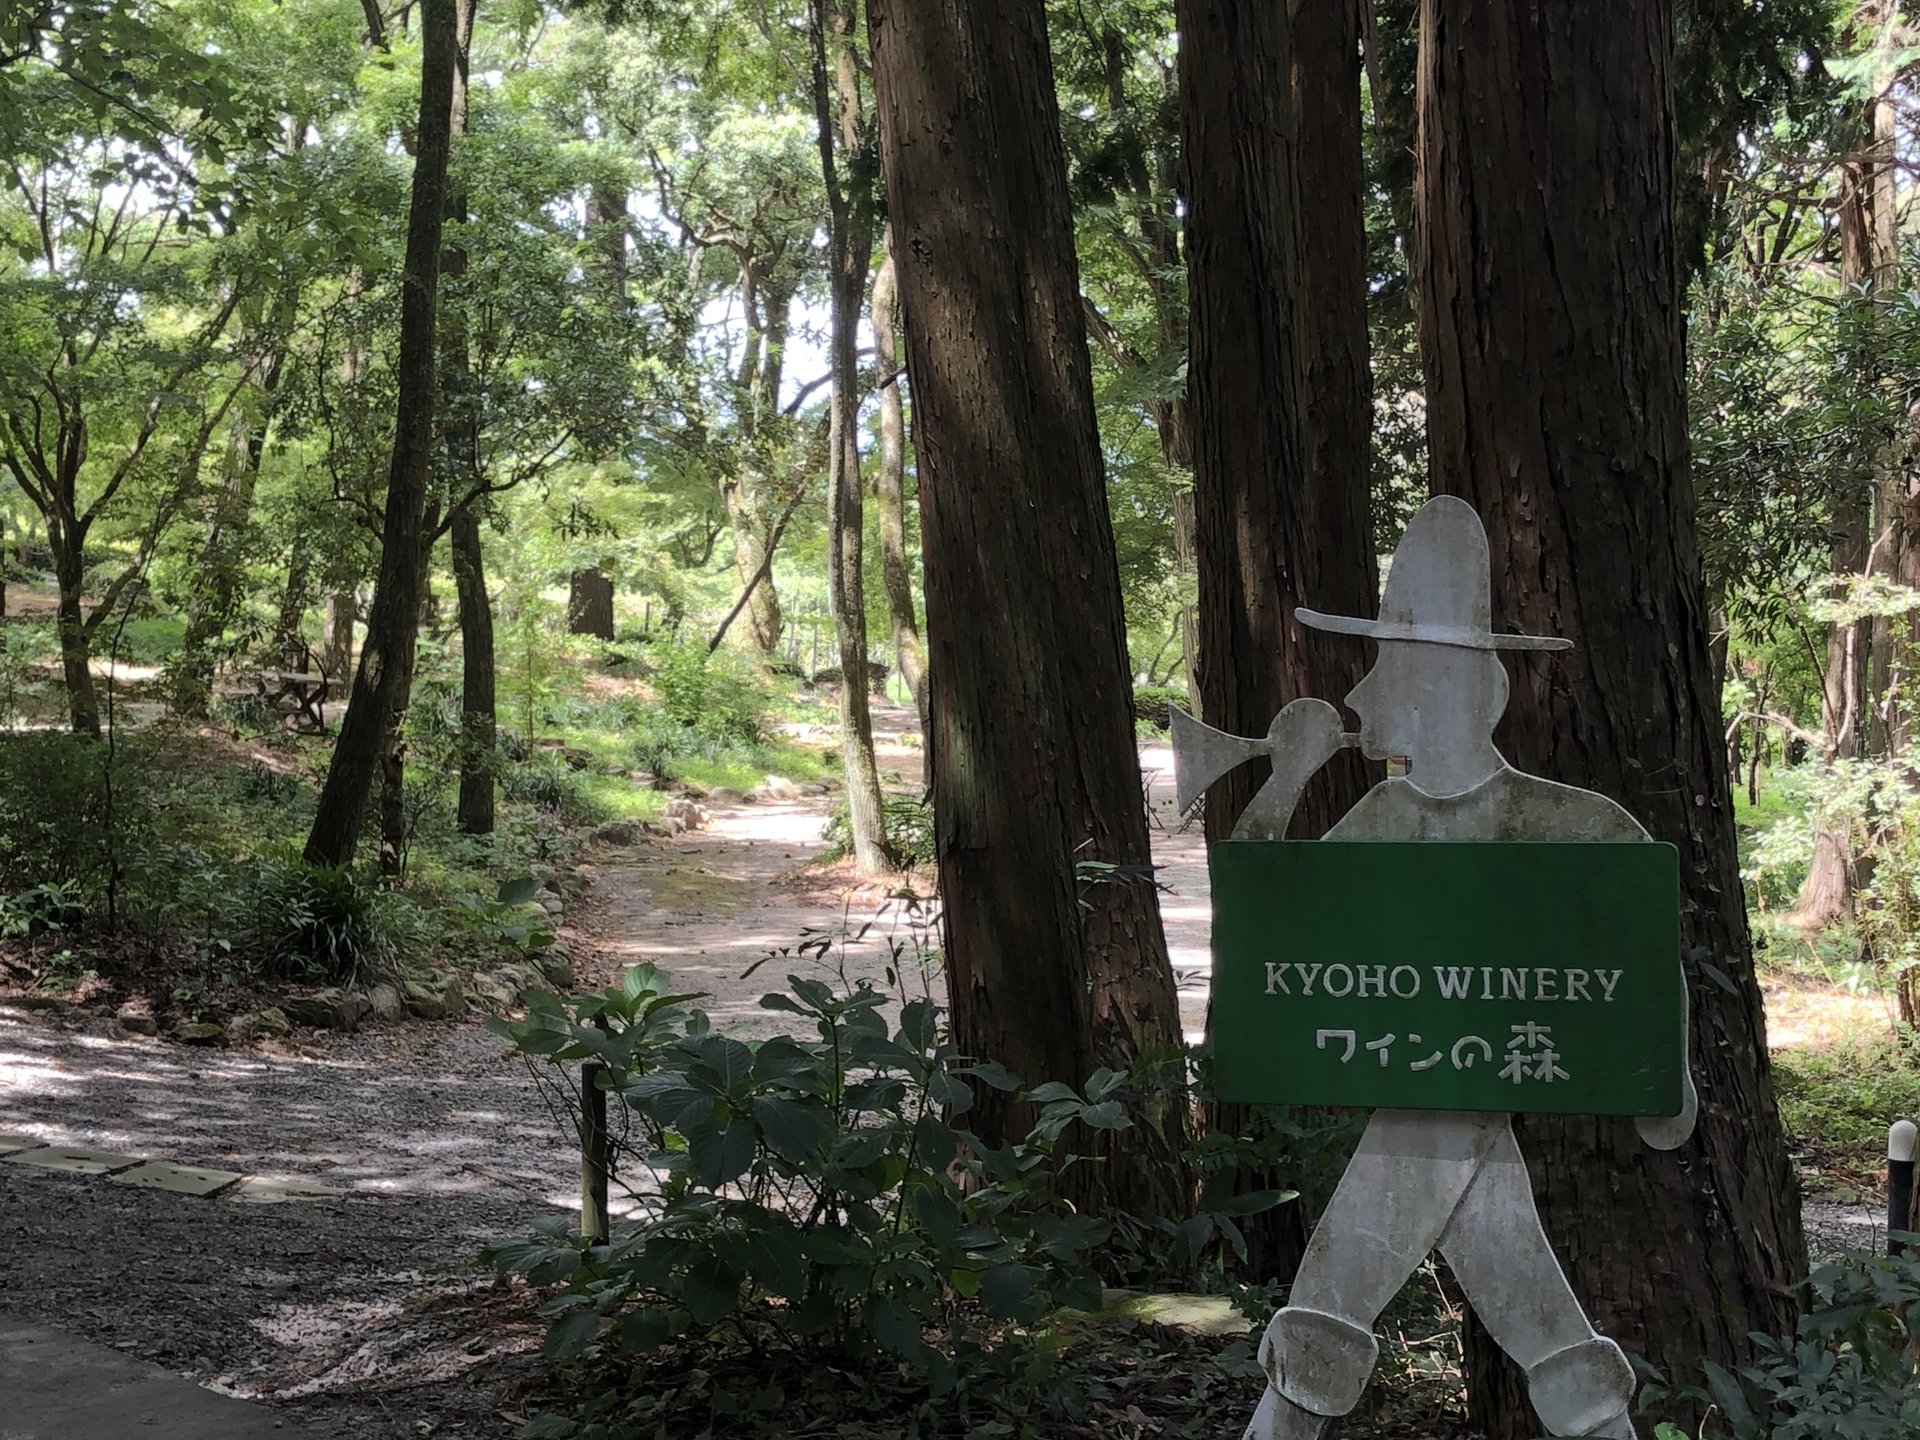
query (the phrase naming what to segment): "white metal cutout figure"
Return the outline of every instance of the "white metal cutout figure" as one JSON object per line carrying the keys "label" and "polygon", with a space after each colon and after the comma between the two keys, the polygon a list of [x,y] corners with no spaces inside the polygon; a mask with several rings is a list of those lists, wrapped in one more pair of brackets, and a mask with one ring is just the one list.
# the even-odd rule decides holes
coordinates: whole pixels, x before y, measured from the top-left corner
{"label": "white metal cutout figure", "polygon": [[[1286,1305],[1271,1321],[1258,1352],[1270,1385],[1245,1433],[1245,1440],[1318,1440],[1330,1418],[1347,1414],[1358,1402],[1377,1359],[1376,1318],[1430,1252],[1440,1250],[1490,1334],[1526,1372],[1530,1400],[1548,1434],[1632,1440],[1633,1369],[1617,1344],[1595,1332],[1547,1242],[1508,1114],[1377,1109],[1311,1240]],[[1488,539],[1475,511],[1456,497],[1438,497],[1415,515],[1392,562],[1377,621],[1296,611],[1305,626],[1378,640],[1379,658],[1345,701],[1362,719],[1358,736],[1343,735],[1338,711],[1322,700],[1288,704],[1259,742],[1228,736],[1177,713],[1175,743],[1182,806],[1251,753],[1269,754],[1274,773],[1235,826],[1235,839],[1280,839],[1308,778],[1342,746],[1356,744],[1370,759],[1406,758],[1410,771],[1373,787],[1325,838],[1343,840],[1618,841],[1650,838],[1623,808],[1601,795],[1519,772],[1496,750],[1491,736],[1509,697],[1501,651],[1564,650],[1567,640],[1491,632]],[[1635,1121],[1645,1142],[1658,1150],[1678,1147],[1692,1132],[1697,1102],[1689,1076],[1679,1115]]]}

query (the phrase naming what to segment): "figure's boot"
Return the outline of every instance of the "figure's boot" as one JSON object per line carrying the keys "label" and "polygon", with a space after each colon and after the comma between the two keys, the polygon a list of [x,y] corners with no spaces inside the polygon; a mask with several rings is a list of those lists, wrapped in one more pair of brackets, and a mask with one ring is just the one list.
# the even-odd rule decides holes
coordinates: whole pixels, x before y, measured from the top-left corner
{"label": "figure's boot", "polygon": [[1330,1417],[1347,1414],[1356,1404],[1377,1361],[1378,1345],[1370,1330],[1340,1316],[1297,1305],[1285,1307],[1274,1316],[1260,1344],[1258,1356],[1270,1385],[1242,1440],[1318,1440]]}
{"label": "figure's boot", "polygon": [[1596,1336],[1553,1353],[1531,1367],[1527,1373],[1529,1397],[1548,1433],[1557,1436],[1604,1437],[1608,1440],[1637,1440],[1629,1411],[1636,1384],[1633,1369],[1618,1345],[1604,1337]]}
{"label": "figure's boot", "polygon": [[1315,1415],[1293,1404],[1269,1386],[1241,1440],[1319,1440],[1327,1423],[1326,1417]]}

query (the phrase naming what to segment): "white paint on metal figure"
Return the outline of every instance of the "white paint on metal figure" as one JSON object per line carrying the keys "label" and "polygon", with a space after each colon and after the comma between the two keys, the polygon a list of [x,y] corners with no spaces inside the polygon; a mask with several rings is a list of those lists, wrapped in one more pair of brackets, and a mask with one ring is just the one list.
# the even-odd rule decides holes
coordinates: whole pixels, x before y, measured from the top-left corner
{"label": "white paint on metal figure", "polygon": [[1901,1119],[1894,1122],[1889,1128],[1888,1158],[1895,1162],[1913,1163],[1920,1148],[1920,1128],[1911,1120]]}
{"label": "white paint on metal figure", "polygon": [[[1356,1405],[1378,1356],[1372,1329],[1381,1311],[1432,1250],[1443,1253],[1482,1322],[1527,1374],[1530,1398],[1548,1434],[1632,1438],[1633,1371],[1617,1344],[1593,1331],[1542,1230],[1526,1168],[1506,1114],[1377,1110],[1308,1247],[1287,1306],[1274,1317],[1259,1348],[1270,1386],[1245,1434],[1247,1440],[1317,1440],[1329,1419]],[[1378,640],[1376,664],[1345,699],[1362,723],[1356,736],[1341,734],[1338,712],[1321,700],[1298,700],[1283,709],[1262,740],[1242,740],[1176,715],[1176,772],[1183,806],[1238,763],[1266,754],[1274,772],[1234,829],[1234,839],[1280,839],[1308,778],[1344,744],[1356,744],[1371,759],[1407,758],[1408,772],[1373,787],[1327,836],[1339,840],[1617,841],[1649,838],[1627,811],[1603,796],[1516,771],[1495,748],[1491,735],[1508,699],[1508,678],[1498,652],[1564,650],[1567,640],[1492,632],[1487,539],[1477,514],[1460,499],[1440,496],[1415,515],[1391,566],[1378,621],[1296,611],[1308,626]],[[1454,1045],[1448,1064],[1510,1064],[1516,1081],[1550,1079],[1559,1063],[1545,1036],[1466,1038]],[[1646,1143],[1662,1149],[1681,1145],[1692,1131],[1697,1098],[1689,1075],[1679,1115],[1636,1122]],[[1317,1042],[1355,1064],[1388,1061],[1389,1045],[1342,1031],[1321,1031]],[[1269,984],[1301,982],[1278,965],[1269,967]]]}

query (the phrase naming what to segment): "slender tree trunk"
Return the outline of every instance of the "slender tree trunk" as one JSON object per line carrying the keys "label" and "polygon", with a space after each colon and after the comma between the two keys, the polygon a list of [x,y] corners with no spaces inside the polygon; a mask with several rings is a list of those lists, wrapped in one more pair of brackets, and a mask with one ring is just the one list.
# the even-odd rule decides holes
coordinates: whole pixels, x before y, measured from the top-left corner
{"label": "slender tree trunk", "polygon": [[356,597],[352,591],[344,589],[329,593],[325,605],[320,664],[331,685],[344,686],[352,663],[354,628],[358,617]]}
{"label": "slender tree trunk", "polygon": [[[462,645],[461,739],[457,823],[463,834],[491,835],[495,823],[494,750],[497,723],[493,620],[485,581],[480,520],[485,488],[479,453],[479,424],[472,376],[467,303],[459,288],[469,269],[465,243],[448,244],[443,257],[442,284],[454,291],[451,303],[444,299],[441,333],[441,406],[447,467],[453,487],[449,537]],[[453,133],[456,140],[467,131],[467,74],[475,0],[463,0],[453,106]],[[605,238],[619,248],[617,258],[624,271],[624,234],[616,225],[621,216],[604,214],[607,198],[598,189],[592,193],[596,220],[615,226]],[[463,224],[469,216],[465,188],[457,186],[449,198],[449,218]]]}
{"label": "slender tree trunk", "polygon": [[[283,368],[284,354],[273,335],[256,336],[256,356],[263,345],[269,348],[257,370],[261,413],[249,416],[230,431],[226,463],[226,482],[215,497],[198,568],[203,584],[191,597],[182,649],[184,658],[174,703],[184,714],[205,716],[210,706],[215,658],[213,650],[232,624],[244,578],[247,545],[252,533],[254,496],[265,446],[271,406]],[[290,292],[277,303],[269,325],[276,329],[287,321],[293,304]]]}
{"label": "slender tree trunk", "polygon": [[370,789],[412,670],[424,563],[421,530],[434,446],[436,307],[459,30],[459,0],[421,0],[423,45],[421,102],[404,271],[396,422],[378,576],[353,691],[319,800],[305,853],[311,864],[341,866],[352,861]]}
{"label": "slender tree trunk", "polygon": [[[418,633],[436,634],[437,601],[432,588],[431,557],[445,511],[473,502],[449,491],[444,498],[432,484],[434,467],[429,463],[429,492],[419,530],[419,606],[412,642],[397,670],[385,733],[382,740],[379,865],[384,877],[400,878],[411,843],[405,780],[405,726],[416,669]],[[464,314],[441,293],[451,280],[456,284],[465,277],[467,258],[463,245],[444,246],[435,286],[436,356],[434,409],[437,441],[464,482],[474,484],[477,443],[467,367],[467,334]],[[466,132],[469,58],[476,0],[456,0],[454,73],[449,106],[449,157]],[[443,221],[463,222],[468,209],[464,189],[449,181]]]}
{"label": "slender tree trunk", "polygon": [[[1367,360],[1359,84],[1359,11],[1351,4],[1285,7],[1256,0],[1183,0],[1178,12],[1191,309],[1189,370],[1195,556],[1199,580],[1197,693],[1208,723],[1237,734],[1262,735],[1279,709],[1297,697],[1317,696],[1338,704],[1364,673],[1364,647],[1297,625],[1295,606],[1371,616],[1378,600],[1369,511],[1370,380]],[[1368,774],[1357,752],[1345,751],[1310,783],[1294,821],[1293,838],[1319,836],[1367,790]],[[1311,1218],[1300,1203],[1258,1216],[1250,1229],[1249,1273],[1284,1283],[1299,1265]],[[1249,764],[1212,789],[1205,818],[1209,841],[1224,839],[1266,774]],[[1257,1119],[1246,1106],[1219,1104],[1210,1109],[1209,1127],[1230,1134],[1249,1134]],[[1289,1175],[1246,1174],[1243,1188],[1288,1183]]]}
{"label": "slender tree trunk", "polygon": [[[1419,287],[1433,482],[1477,506],[1493,543],[1494,627],[1572,639],[1565,657],[1517,662],[1501,744],[1519,767],[1615,797],[1658,839],[1678,846],[1699,1124],[1692,1141],[1670,1154],[1647,1150],[1624,1118],[1525,1116],[1518,1125],[1545,1227],[1596,1327],[1679,1383],[1695,1382],[1702,1359],[1737,1366],[1751,1332],[1790,1333],[1806,1262],[1794,1177],[1772,1095],[1762,1007],[1747,932],[1688,466],[1681,299],[1674,231],[1673,11],[1667,0],[1560,0],[1552,5],[1425,0],[1419,102]],[[1535,1434],[1518,1377],[1476,1322],[1467,1343],[1470,1409],[1495,1440]]]}
{"label": "slender tree trunk", "polygon": [[[1079,1142],[1107,1163],[1073,1168],[1068,1181],[1080,1205],[1167,1216],[1186,1214],[1189,1197],[1182,1156],[1187,1128],[1177,1005],[1154,893],[1141,868],[1151,863],[1132,720],[1118,569],[1096,423],[1043,0],[873,0],[869,9],[881,146],[915,400],[932,726],[929,749],[953,1026],[961,1049],[998,1060],[1029,1081],[1083,1081],[1095,1066],[1142,1070],[1143,1124]],[[990,1143],[1022,1134],[1030,1113],[1010,1097],[982,1092],[973,1120]]]}
{"label": "slender tree trunk", "polygon": [[[1841,165],[1838,213],[1842,284],[1852,304],[1866,305],[1870,318],[1884,289],[1898,283],[1892,231],[1894,204],[1891,183],[1892,98],[1869,99],[1861,119],[1862,142],[1858,153]],[[1889,737],[1879,702],[1885,694],[1891,662],[1891,632],[1885,619],[1865,618],[1835,622],[1828,631],[1822,686],[1823,765],[1886,753]],[[1876,544],[1876,534],[1894,521],[1887,503],[1890,477],[1884,474],[1886,436],[1863,435],[1851,484],[1834,502],[1831,577],[1848,583],[1901,567],[1894,543]],[[1857,883],[1854,837],[1844,820],[1818,829],[1812,860],[1792,913],[1794,923],[1809,930],[1820,930],[1851,911]],[[1853,358],[1863,392],[1879,386],[1881,366],[1871,322],[1856,327],[1862,336]],[[1857,24],[1877,24],[1875,9],[1863,6]]]}
{"label": "slender tree trunk", "polygon": [[732,533],[735,571],[746,600],[748,632],[754,646],[764,657],[776,654],[782,628],[782,612],[768,557],[777,540],[770,500],[770,473],[778,452],[776,429],[794,289],[792,280],[765,281],[749,266],[743,270],[741,285],[742,316],[747,331],[744,352],[733,383],[742,445],[738,464],[722,485],[722,497]]}
{"label": "slender tree trunk", "polygon": [[275,629],[275,644],[285,668],[294,669],[302,664],[304,649],[302,629],[305,613],[312,595],[312,548],[306,530],[297,530],[290,547],[286,580],[283,586]]}
{"label": "slender tree trunk", "polygon": [[900,365],[897,329],[897,276],[889,225],[884,232],[884,257],[873,287],[870,319],[876,359],[882,374],[878,419],[879,455],[875,486],[883,577],[898,671],[912,693],[924,735],[928,724],[925,650],[916,613],[906,532],[905,471],[905,424],[902,391],[906,378]]}
{"label": "slender tree trunk", "polygon": [[[1173,549],[1177,573],[1184,579],[1190,579],[1197,586],[1197,516],[1194,496],[1191,489],[1174,494],[1171,504]],[[1181,644],[1180,664],[1188,682],[1189,711],[1199,718],[1205,718],[1205,708],[1198,683],[1199,653],[1199,608],[1196,601],[1182,605],[1178,618],[1178,627]]]}
{"label": "slender tree trunk", "polygon": [[90,667],[90,647],[83,606],[85,531],[72,521],[64,519],[59,523],[49,523],[48,534],[53,557],[56,586],[56,625],[69,712],[72,733],[95,736],[101,733],[99,702]]}
{"label": "slender tree trunk", "polygon": [[[588,220],[599,270],[617,304],[624,306],[628,303],[627,212],[626,196],[597,183],[588,190]],[[614,585],[611,577],[598,567],[574,571],[571,576],[568,614],[570,634],[590,634],[610,643],[615,639]]]}
{"label": "slender tree trunk", "polygon": [[492,834],[495,821],[495,792],[496,682],[493,620],[484,572],[479,522],[471,507],[464,507],[453,518],[450,535],[462,638],[462,744],[457,823],[463,834]]}
{"label": "slender tree trunk", "polygon": [[829,419],[829,589],[842,682],[840,686],[841,735],[852,854],[857,871],[872,875],[887,868],[884,810],[872,735],[864,574],[863,487],[859,455],[857,333],[874,244],[872,164],[855,50],[858,26],[855,0],[813,0],[810,10],[814,96],[823,182],[827,194],[831,308],[829,352],[832,378]]}
{"label": "slender tree trunk", "polygon": [[182,645],[182,659],[174,691],[174,707],[184,715],[205,716],[209,710],[215,664],[213,646],[230,626],[244,563],[244,544],[250,521],[263,438],[252,424],[236,425],[228,443],[225,483],[217,494],[197,567],[203,584],[191,597]]}

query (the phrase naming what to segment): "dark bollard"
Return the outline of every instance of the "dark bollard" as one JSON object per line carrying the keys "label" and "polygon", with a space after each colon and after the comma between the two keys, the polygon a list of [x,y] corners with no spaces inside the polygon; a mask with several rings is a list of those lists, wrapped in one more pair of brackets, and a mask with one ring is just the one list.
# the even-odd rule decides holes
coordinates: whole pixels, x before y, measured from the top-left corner
{"label": "dark bollard", "polygon": [[582,1064],[581,1077],[582,1118],[581,1132],[581,1232],[589,1242],[605,1244],[610,1232],[609,1199],[610,1144],[607,1124],[606,1093],[597,1082],[604,1065],[598,1059],[590,1059]]}
{"label": "dark bollard", "polygon": [[1887,1254],[1893,1256],[1898,1255],[1902,1247],[1895,1239],[1896,1234],[1909,1231],[1915,1168],[1916,1146],[1920,1139],[1920,1129],[1913,1121],[1902,1119],[1894,1123],[1889,1129],[1888,1152],[1889,1164],[1887,1224]]}

